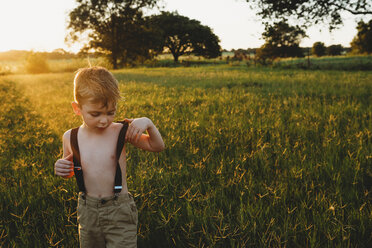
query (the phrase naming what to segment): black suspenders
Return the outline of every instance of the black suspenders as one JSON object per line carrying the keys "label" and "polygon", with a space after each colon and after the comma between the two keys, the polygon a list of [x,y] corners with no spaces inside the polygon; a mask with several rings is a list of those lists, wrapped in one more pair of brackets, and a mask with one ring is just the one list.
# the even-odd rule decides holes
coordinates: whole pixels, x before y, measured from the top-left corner
{"label": "black suspenders", "polygon": [[[80,192],[86,193],[83,176],[83,171],[81,165],[80,155],[77,137],[77,132],[78,134],[79,127],[78,127],[71,130],[71,134],[70,141],[73,154],[74,172],[78,187]],[[117,122],[124,124],[119,134],[117,143],[116,154],[117,163],[115,177],[115,182],[114,191],[115,195],[119,194],[122,189],[122,175],[119,160],[122,150],[124,146],[125,137],[128,127],[128,123],[124,122]]]}
{"label": "black suspenders", "polygon": [[118,137],[116,153],[117,165],[115,177],[115,181],[114,192],[116,194],[120,193],[122,189],[122,175],[120,166],[119,161],[120,156],[124,146],[125,138],[128,127],[128,123],[126,122],[118,122],[123,124],[123,126],[120,132]]}
{"label": "black suspenders", "polygon": [[78,147],[77,135],[79,127],[71,130],[70,142],[73,154],[74,172],[77,183],[78,184],[79,192],[86,192],[83,177],[83,172],[81,167],[80,158],[79,145]]}

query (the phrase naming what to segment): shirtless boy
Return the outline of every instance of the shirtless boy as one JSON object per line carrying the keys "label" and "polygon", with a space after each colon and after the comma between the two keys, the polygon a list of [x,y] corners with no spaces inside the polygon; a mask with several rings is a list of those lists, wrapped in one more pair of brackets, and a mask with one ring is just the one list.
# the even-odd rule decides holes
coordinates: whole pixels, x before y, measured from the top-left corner
{"label": "shirtless boy", "polygon": [[109,71],[101,67],[81,68],[76,74],[74,81],[74,101],[72,107],[75,114],[81,116],[83,122],[80,127],[66,131],[63,136],[63,158],[56,161],[55,166],[55,174],[65,178],[75,175],[79,187],[78,214],[80,247],[137,247],[137,222],[138,218],[136,206],[132,196],[128,191],[126,176],[126,160],[125,143],[130,143],[136,147],[147,151],[160,152],[165,148],[161,135],[150,119],[146,118],[126,119],[122,122],[113,122],[120,94],[117,81]]}

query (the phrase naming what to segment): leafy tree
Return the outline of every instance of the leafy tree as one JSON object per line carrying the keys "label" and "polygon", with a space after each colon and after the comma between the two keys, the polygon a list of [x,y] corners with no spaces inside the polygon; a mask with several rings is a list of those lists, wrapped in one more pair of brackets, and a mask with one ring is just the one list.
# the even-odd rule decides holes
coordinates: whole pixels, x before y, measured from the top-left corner
{"label": "leafy tree", "polygon": [[328,47],[327,47],[326,51],[327,55],[333,56],[337,56],[342,54],[343,50],[343,49],[342,45],[338,44],[339,45],[332,45]]}
{"label": "leafy tree", "polygon": [[148,39],[152,32],[145,24],[142,11],[143,7],[151,7],[155,6],[158,0],[77,0],[78,6],[70,12],[68,28],[70,32],[66,39],[73,42],[80,40],[84,35],[88,35],[88,41],[85,45],[82,51],[88,51],[92,49],[108,56],[114,68],[117,68],[119,64],[130,63],[142,57],[151,57],[152,39]]}
{"label": "leafy tree", "polygon": [[347,1],[343,0],[270,0],[245,0],[248,2],[252,3],[252,6],[257,6],[260,10],[259,15],[268,20],[276,20],[291,16],[303,21],[305,25],[317,24],[318,22],[329,23],[330,30],[336,27],[342,25],[343,21],[341,17],[341,12],[345,11],[355,15],[363,15],[372,14],[372,0],[351,0]]}
{"label": "leafy tree", "polygon": [[302,38],[306,37],[305,32],[298,26],[289,26],[285,21],[281,21],[271,26],[266,26],[264,33],[262,35],[265,40],[265,44],[257,50],[256,56],[258,57],[260,61],[268,59],[272,60],[278,57],[303,57],[303,53],[301,47],[300,49],[299,44]]}
{"label": "leafy tree", "polygon": [[351,43],[351,47],[353,52],[358,53],[368,53],[368,54],[372,53],[372,19],[367,23],[366,23],[362,21],[359,22],[357,28],[358,32],[356,36],[353,39]]}
{"label": "leafy tree", "polygon": [[312,47],[312,54],[313,54],[318,57],[324,56],[326,53],[326,48],[323,42],[315,42]]}
{"label": "leafy tree", "polygon": [[168,49],[172,54],[176,63],[181,55],[194,53],[197,56],[202,56],[208,58],[214,58],[221,55],[221,48],[219,44],[219,39],[208,26],[201,25],[199,21],[191,19],[187,17],[179,15],[177,13],[163,12],[159,15],[151,17],[150,21],[154,27],[159,32],[161,39],[160,47]]}

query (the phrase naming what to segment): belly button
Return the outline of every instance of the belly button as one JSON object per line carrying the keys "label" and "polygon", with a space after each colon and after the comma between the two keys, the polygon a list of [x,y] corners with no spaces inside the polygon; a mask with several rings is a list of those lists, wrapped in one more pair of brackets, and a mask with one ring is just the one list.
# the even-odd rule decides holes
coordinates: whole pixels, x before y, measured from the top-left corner
{"label": "belly button", "polygon": [[115,160],[115,156],[113,155],[111,155],[111,159],[114,160]]}

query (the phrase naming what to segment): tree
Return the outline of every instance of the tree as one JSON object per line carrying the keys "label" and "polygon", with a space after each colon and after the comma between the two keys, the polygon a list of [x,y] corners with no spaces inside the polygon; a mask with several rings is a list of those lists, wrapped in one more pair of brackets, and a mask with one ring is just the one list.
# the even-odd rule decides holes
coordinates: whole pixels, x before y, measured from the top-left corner
{"label": "tree", "polygon": [[353,52],[356,53],[368,53],[368,54],[372,53],[372,18],[367,24],[362,21],[359,22],[357,28],[358,32],[357,34],[353,39],[351,43],[351,47]]}
{"label": "tree", "polygon": [[265,40],[265,44],[257,50],[256,56],[261,60],[271,59],[272,60],[278,57],[303,57],[303,53],[301,47],[300,49],[299,44],[302,38],[306,37],[305,32],[298,26],[289,26],[285,21],[281,21],[271,26],[266,26],[263,34],[262,35]]}
{"label": "tree", "polygon": [[143,7],[151,7],[155,6],[158,0],[77,0],[78,6],[70,12],[68,28],[70,32],[66,39],[74,42],[80,39],[85,33],[88,37],[88,41],[85,45],[82,51],[88,51],[92,49],[108,56],[114,68],[118,68],[118,64],[122,64],[129,63],[142,57],[147,57],[151,56],[152,40],[148,38],[152,32],[145,24],[142,11]]}
{"label": "tree", "polygon": [[343,49],[342,45],[338,44],[339,45],[332,45],[328,47],[327,47],[326,51],[327,55],[333,56],[337,56],[342,54],[343,50]]}
{"label": "tree", "polygon": [[197,56],[202,56],[208,58],[215,58],[221,55],[221,48],[219,44],[219,39],[208,26],[203,26],[199,21],[191,19],[187,17],[176,14],[178,13],[163,12],[159,15],[151,17],[150,21],[154,27],[154,29],[158,30],[162,41],[159,46],[167,49],[172,53],[175,62],[178,62],[179,57],[185,54],[189,54],[193,53]]}
{"label": "tree", "polygon": [[324,56],[326,53],[326,48],[323,42],[315,42],[312,47],[312,54],[318,57]]}
{"label": "tree", "polygon": [[342,25],[343,21],[341,16],[341,12],[348,12],[354,15],[363,15],[372,14],[372,0],[350,0],[348,1],[342,0],[269,0],[247,0],[245,1],[250,2],[261,10],[258,14],[267,20],[277,20],[286,17],[292,16],[298,20],[301,20],[307,26],[321,22],[328,23],[331,30]]}

